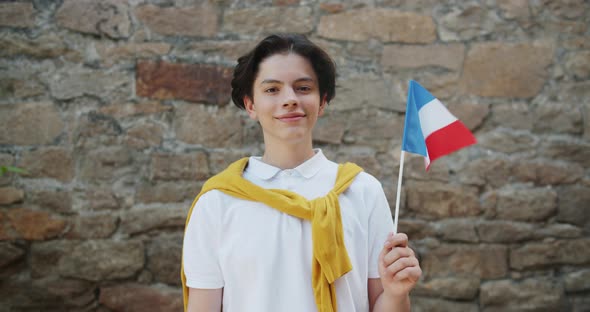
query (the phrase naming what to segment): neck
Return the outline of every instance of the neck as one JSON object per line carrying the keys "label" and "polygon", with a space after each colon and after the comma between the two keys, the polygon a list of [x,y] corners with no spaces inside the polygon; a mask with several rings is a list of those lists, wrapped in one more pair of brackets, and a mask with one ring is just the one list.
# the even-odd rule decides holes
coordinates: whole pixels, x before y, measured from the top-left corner
{"label": "neck", "polygon": [[279,144],[272,144],[269,140],[265,140],[265,150],[262,159],[267,164],[283,169],[291,169],[298,166],[315,155],[313,149],[311,140],[294,143],[290,144],[286,144],[283,142]]}

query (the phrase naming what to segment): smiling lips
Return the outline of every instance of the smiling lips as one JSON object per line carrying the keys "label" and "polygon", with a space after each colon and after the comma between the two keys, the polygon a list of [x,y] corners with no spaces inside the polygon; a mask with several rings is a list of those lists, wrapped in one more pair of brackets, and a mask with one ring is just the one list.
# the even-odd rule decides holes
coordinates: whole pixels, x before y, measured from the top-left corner
{"label": "smiling lips", "polygon": [[305,117],[305,114],[301,113],[286,113],[288,114],[281,115],[277,117],[276,118],[281,121],[286,122],[294,122],[299,120]]}

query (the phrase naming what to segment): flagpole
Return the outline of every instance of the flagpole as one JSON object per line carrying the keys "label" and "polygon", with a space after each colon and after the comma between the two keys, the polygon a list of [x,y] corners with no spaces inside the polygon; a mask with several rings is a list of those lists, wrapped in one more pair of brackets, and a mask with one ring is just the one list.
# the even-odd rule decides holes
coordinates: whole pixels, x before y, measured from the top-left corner
{"label": "flagpole", "polygon": [[394,234],[397,234],[398,222],[399,209],[400,203],[400,199],[402,180],[403,171],[404,159],[404,152],[405,151],[401,150],[400,162],[400,166],[398,176],[398,180],[396,196],[396,203],[394,217]]}

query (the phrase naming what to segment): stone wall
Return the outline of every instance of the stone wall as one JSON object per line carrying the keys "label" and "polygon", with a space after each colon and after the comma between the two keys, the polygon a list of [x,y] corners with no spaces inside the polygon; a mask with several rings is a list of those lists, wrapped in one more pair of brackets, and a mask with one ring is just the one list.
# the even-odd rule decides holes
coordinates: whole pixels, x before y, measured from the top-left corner
{"label": "stone wall", "polygon": [[240,156],[262,153],[261,136],[257,125],[229,102],[229,83],[234,60],[268,32],[302,32],[326,49],[337,61],[339,72],[337,96],[315,130],[316,145],[337,161],[355,161],[381,180],[393,207],[408,79],[416,79],[435,94],[476,134],[479,144],[437,161],[426,174],[421,159],[410,156],[405,167],[400,230],[407,232],[420,256],[425,275],[413,293],[414,311],[590,311],[590,2],[583,0],[368,0],[202,0],[36,0],[0,1],[0,164],[27,168],[27,174],[0,177],[0,311],[178,311],[181,304],[179,268],[184,218],[203,181]]}

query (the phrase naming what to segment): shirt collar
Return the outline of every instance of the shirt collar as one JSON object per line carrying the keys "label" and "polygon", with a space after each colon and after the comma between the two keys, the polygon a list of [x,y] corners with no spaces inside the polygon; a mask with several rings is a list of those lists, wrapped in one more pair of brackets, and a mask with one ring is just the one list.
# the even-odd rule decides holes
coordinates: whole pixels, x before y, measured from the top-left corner
{"label": "shirt collar", "polygon": [[[291,169],[295,171],[308,180],[315,175],[324,165],[328,161],[321,150],[322,149],[314,149],[315,155],[295,168]],[[275,176],[283,170],[263,162],[261,157],[251,156],[249,160],[247,170],[261,179],[268,180]]]}

